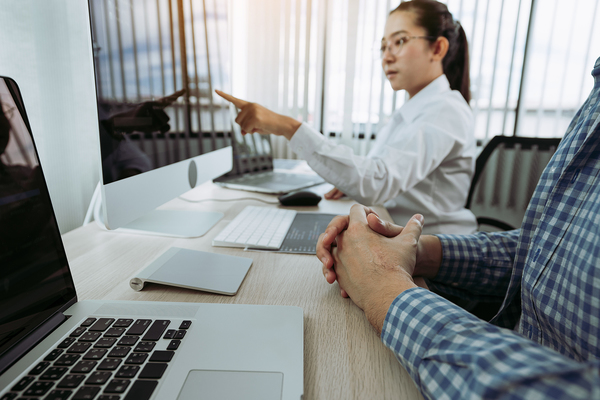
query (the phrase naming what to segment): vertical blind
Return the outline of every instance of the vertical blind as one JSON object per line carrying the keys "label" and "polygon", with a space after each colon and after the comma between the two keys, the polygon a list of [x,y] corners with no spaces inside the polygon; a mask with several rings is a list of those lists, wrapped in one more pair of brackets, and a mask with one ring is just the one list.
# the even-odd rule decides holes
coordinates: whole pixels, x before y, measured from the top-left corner
{"label": "vertical blind", "polygon": [[[406,99],[404,91],[394,92],[383,74],[377,50],[388,12],[398,6],[398,0],[230,0],[232,20],[245,22],[232,24],[233,89],[235,94],[306,122],[332,139],[351,146],[360,154],[365,154],[379,128]],[[482,144],[497,134],[541,137],[560,137],[594,85],[590,73],[596,58],[600,56],[600,36],[595,22],[599,17],[599,0],[450,0],[444,3],[464,27],[470,45],[471,107],[475,116],[475,135]],[[275,157],[294,158],[283,139],[273,137]]]}

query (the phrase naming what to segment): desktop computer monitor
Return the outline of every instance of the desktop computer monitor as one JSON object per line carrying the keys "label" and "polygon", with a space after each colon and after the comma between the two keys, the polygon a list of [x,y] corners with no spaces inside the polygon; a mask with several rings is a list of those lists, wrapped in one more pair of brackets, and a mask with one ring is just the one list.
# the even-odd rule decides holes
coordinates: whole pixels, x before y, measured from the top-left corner
{"label": "desktop computer monitor", "polygon": [[220,176],[232,169],[231,122],[227,103],[214,94],[213,86],[229,90],[227,36],[227,11],[225,2],[177,0],[88,0],[95,71],[102,167],[101,189],[102,197],[102,219],[107,228],[186,237],[200,236],[223,216],[219,213],[209,213],[155,210],[159,206],[204,182]]}

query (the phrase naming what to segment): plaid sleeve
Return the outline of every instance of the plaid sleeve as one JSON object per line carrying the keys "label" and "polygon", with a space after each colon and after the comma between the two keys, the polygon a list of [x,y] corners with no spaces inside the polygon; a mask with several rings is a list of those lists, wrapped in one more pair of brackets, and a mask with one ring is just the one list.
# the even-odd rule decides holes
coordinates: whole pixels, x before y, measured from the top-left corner
{"label": "plaid sleeve", "polygon": [[578,399],[600,399],[600,361],[577,362],[506,329],[500,328],[477,318],[446,300],[423,288],[414,288],[401,293],[390,306],[383,327],[381,338],[384,344],[394,352],[398,360],[407,370],[425,397],[429,399]]}
{"label": "plaid sleeve", "polygon": [[437,235],[441,242],[443,251],[442,263],[436,277],[432,280],[428,281],[428,285],[435,291],[452,295],[465,299],[476,300],[504,299],[510,282],[520,229],[506,232],[481,232],[471,235]]}

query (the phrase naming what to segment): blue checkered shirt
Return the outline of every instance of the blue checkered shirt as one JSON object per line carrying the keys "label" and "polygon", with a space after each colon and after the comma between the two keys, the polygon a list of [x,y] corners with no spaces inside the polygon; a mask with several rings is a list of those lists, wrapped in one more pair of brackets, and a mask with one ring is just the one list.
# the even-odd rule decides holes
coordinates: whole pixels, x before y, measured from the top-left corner
{"label": "blue checkered shirt", "polygon": [[439,235],[443,249],[443,262],[433,284],[437,290],[470,299],[488,300],[494,298],[504,299],[501,309],[490,323],[484,322],[437,295],[421,288],[407,290],[398,296],[388,310],[381,337],[412,377],[427,399],[600,399],[600,75],[600,57],[592,72],[595,82],[592,93],[572,121],[559,147],[542,174],[519,230],[463,236]]}

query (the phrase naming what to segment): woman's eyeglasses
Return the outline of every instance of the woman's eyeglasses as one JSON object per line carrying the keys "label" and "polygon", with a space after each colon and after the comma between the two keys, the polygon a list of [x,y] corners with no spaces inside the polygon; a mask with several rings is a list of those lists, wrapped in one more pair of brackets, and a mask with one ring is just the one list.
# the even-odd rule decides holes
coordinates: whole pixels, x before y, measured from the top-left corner
{"label": "woman's eyeglasses", "polygon": [[390,43],[381,42],[379,50],[379,57],[383,58],[387,49],[391,55],[397,56],[405,43],[412,39],[424,39],[431,40],[436,38],[432,36],[399,36],[391,39]]}

